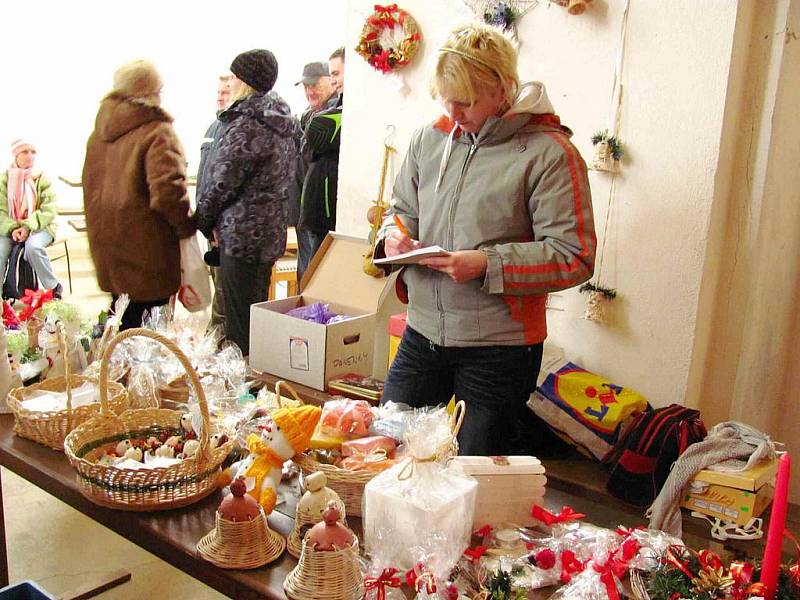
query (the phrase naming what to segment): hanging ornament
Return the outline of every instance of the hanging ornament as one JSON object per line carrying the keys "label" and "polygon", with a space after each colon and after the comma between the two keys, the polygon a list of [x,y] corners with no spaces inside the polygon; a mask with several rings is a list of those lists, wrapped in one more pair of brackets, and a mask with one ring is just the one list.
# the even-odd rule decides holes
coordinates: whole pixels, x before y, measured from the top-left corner
{"label": "hanging ornament", "polygon": [[384,195],[386,187],[387,174],[391,155],[395,150],[391,143],[395,130],[394,125],[387,125],[387,135],[384,141],[384,153],[378,193],[375,203],[370,206],[367,212],[367,219],[370,224],[370,231],[369,235],[370,247],[367,253],[363,256],[362,269],[368,275],[378,278],[384,276],[385,271],[373,263],[373,257],[377,240],[377,236],[385,214],[389,207],[384,200]]}
{"label": "hanging ornament", "polygon": [[510,34],[517,46],[521,45],[518,35],[517,25],[520,19],[539,4],[539,0],[465,0],[465,4],[471,8],[474,13],[486,23],[500,29],[505,32]]}
{"label": "hanging ornament", "polygon": [[604,130],[594,134],[591,139],[595,149],[595,155],[588,168],[593,170],[617,173],[619,162],[624,153],[621,143],[616,136],[609,135],[608,130]]}
{"label": "hanging ornament", "polygon": [[419,47],[421,36],[416,22],[407,11],[401,9],[395,4],[385,6],[375,5],[374,11],[366,20],[358,44],[355,49],[371,66],[385,74],[391,73],[407,65],[416,53]]}
{"label": "hanging ornament", "polygon": [[586,11],[587,5],[593,0],[549,0],[554,4],[567,8],[569,14],[574,15],[579,15]]}
{"label": "hanging ornament", "polygon": [[623,154],[622,146],[617,136],[620,124],[620,116],[622,100],[622,76],[624,61],[630,0],[626,0],[620,28],[620,37],[613,79],[611,99],[612,123],[611,128],[597,133],[591,138],[595,148],[595,155],[589,166],[590,169],[611,173],[607,209],[604,222],[601,246],[597,256],[594,280],[581,286],[580,291],[587,294],[586,307],[584,317],[589,320],[601,323],[608,322],[608,304],[617,297],[617,290],[602,284],[603,266],[608,238],[609,224],[611,218],[615,193],[619,161]]}

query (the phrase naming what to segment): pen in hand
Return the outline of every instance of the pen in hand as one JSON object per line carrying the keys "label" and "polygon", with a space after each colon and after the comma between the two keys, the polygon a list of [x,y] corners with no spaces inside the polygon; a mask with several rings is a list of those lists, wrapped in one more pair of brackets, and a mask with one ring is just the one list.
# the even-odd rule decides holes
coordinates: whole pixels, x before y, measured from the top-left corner
{"label": "pen in hand", "polygon": [[394,222],[400,231],[402,233],[408,237],[412,238],[411,234],[407,228],[397,214],[394,214],[393,217]]}

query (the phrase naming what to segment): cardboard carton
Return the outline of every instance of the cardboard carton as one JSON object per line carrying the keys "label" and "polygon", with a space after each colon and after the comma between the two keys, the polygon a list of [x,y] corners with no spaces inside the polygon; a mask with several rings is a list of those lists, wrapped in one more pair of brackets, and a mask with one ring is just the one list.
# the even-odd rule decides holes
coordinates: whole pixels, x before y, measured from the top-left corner
{"label": "cardboard carton", "polygon": [[776,478],[778,463],[778,459],[762,461],[752,468],[741,472],[728,472],[716,471],[705,469],[699,472],[693,479],[697,481],[740,489],[750,491],[755,491],[759,489],[766,483],[772,482]]}
{"label": "cardboard carton", "polygon": [[763,485],[757,492],[713,484],[709,484],[704,491],[696,493],[687,488],[682,498],[680,506],[702,513],[744,526],[753,518],[759,516],[769,504],[774,494],[774,488],[770,483]]}
{"label": "cardboard carton", "polygon": [[[376,326],[376,312],[389,294],[394,296],[394,277],[374,278],[364,273],[361,268],[363,256],[371,247],[366,240],[329,232],[303,278],[303,294],[296,296],[251,305],[250,344],[250,364],[252,368],[263,371],[324,391],[328,380],[349,373],[370,376],[373,371],[373,357]],[[332,311],[353,317],[330,325],[322,325],[287,316],[287,311],[316,302],[327,303]]]}

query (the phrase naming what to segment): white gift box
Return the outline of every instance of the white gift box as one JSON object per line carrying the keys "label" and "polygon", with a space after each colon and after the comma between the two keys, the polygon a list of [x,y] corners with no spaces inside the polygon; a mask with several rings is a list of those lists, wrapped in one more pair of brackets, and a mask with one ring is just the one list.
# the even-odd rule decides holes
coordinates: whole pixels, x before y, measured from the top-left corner
{"label": "white gift box", "polygon": [[407,570],[422,560],[433,573],[448,573],[469,545],[478,484],[475,479],[466,475],[454,462],[447,466],[434,462],[415,462],[411,459],[407,459],[375,477],[365,486],[363,526],[366,552],[374,557],[379,556],[383,563]]}

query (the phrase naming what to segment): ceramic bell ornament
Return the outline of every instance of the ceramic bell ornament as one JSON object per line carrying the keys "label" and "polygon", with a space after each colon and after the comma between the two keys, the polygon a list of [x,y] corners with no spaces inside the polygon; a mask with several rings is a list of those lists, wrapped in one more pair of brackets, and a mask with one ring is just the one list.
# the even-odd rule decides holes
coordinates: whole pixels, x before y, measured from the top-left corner
{"label": "ceramic bell ornament", "polygon": [[202,557],[218,567],[230,569],[250,569],[259,567],[273,561],[282,554],[284,546],[283,538],[269,529],[266,517],[262,509],[253,497],[247,493],[247,485],[244,478],[238,478],[230,484],[230,494],[224,498],[217,511],[215,528],[198,542],[197,549]]}
{"label": "ceramic bell ornament", "polygon": [[359,549],[358,540],[351,531],[341,524],[341,512],[335,501],[329,501],[323,513],[323,520],[309,530],[303,542],[302,552],[297,565],[284,581],[284,590],[289,598],[296,600],[306,600],[310,598],[329,600],[360,600],[364,595],[364,584],[359,563]]}
{"label": "ceramic bell ornament", "polygon": [[287,549],[292,556],[299,559],[302,549],[302,541],[307,530],[322,519],[323,513],[331,501],[340,509],[342,523],[346,518],[344,504],[336,492],[327,487],[327,478],[323,472],[317,472],[309,475],[305,479],[306,491],[297,505],[294,528],[287,541]]}

